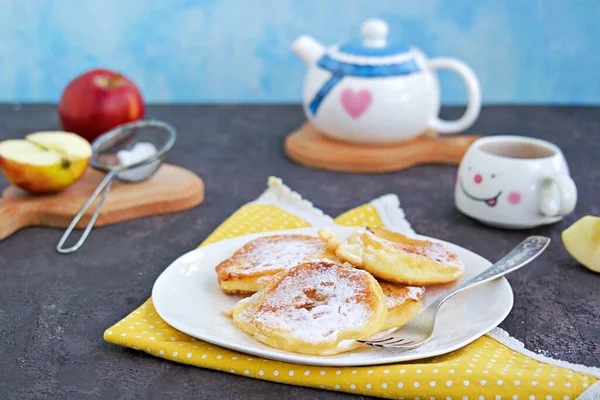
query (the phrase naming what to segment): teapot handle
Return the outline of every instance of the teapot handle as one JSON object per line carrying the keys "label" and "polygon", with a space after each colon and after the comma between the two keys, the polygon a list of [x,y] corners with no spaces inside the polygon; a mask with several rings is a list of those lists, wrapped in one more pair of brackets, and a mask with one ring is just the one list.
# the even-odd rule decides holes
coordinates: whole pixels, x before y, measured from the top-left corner
{"label": "teapot handle", "polygon": [[481,108],[481,91],[477,77],[471,68],[466,64],[459,60],[451,58],[437,58],[428,61],[428,65],[431,70],[444,69],[448,69],[458,74],[465,84],[468,92],[468,102],[466,110],[462,117],[457,120],[450,121],[440,119],[437,115],[429,124],[430,128],[441,134],[450,134],[462,131],[468,128],[474,123],[478,116]]}

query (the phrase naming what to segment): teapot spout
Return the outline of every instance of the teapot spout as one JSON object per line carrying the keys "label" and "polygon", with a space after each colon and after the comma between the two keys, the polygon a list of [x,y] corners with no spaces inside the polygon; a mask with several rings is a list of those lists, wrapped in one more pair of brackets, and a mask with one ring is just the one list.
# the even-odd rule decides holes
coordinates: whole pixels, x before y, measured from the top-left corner
{"label": "teapot spout", "polygon": [[296,39],[292,45],[293,50],[299,58],[300,58],[308,65],[314,64],[325,52],[325,47],[313,38],[307,35],[303,35]]}

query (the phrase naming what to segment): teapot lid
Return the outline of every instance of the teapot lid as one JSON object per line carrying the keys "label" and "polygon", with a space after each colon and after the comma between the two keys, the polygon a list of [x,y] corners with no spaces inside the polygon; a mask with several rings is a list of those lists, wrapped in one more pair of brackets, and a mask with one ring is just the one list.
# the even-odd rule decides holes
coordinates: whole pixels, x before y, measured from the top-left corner
{"label": "teapot lid", "polygon": [[410,46],[399,44],[388,44],[387,39],[389,30],[388,26],[383,20],[377,19],[369,19],[363,23],[361,30],[362,42],[347,42],[339,46],[336,52],[340,55],[348,55],[368,58],[387,57],[392,57],[408,53],[410,50]]}

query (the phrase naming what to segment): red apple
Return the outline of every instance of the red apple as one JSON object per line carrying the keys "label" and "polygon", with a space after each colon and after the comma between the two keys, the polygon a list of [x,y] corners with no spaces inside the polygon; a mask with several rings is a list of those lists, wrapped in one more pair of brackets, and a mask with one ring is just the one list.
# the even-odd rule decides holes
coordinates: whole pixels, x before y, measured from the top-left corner
{"label": "red apple", "polygon": [[59,117],[63,130],[76,133],[91,142],[99,135],[119,125],[141,119],[144,115],[145,107],[140,91],[131,80],[119,73],[104,69],[95,69],[78,76],[68,84],[61,96],[58,109]]}

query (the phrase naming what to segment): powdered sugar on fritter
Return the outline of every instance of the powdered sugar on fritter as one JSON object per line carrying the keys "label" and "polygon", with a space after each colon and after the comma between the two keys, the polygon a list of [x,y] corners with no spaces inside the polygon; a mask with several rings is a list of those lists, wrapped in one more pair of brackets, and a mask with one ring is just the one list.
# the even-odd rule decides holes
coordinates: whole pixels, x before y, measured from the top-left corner
{"label": "powdered sugar on fritter", "polygon": [[392,290],[396,284],[384,283],[383,282],[382,287],[386,303],[386,307],[389,309],[399,306],[405,303],[409,299],[416,301],[420,301],[425,292],[425,288],[416,286],[407,286]]}
{"label": "powdered sugar on fritter", "polygon": [[282,235],[263,238],[270,240],[255,246],[245,254],[245,262],[240,266],[244,269],[250,269],[254,272],[274,270],[287,269],[304,262],[320,257],[326,250],[326,244],[319,239],[302,236],[286,235]]}
{"label": "powdered sugar on fritter", "polygon": [[273,330],[284,331],[302,341],[315,344],[336,339],[339,330],[352,329],[365,324],[373,314],[370,308],[371,294],[363,276],[366,272],[329,263],[317,263],[308,268],[297,267],[290,270],[287,274],[266,297],[254,315],[246,315],[242,317],[251,319],[253,324],[260,325],[263,330]]}
{"label": "powdered sugar on fritter", "polygon": [[398,249],[407,253],[418,255],[435,261],[439,263],[464,269],[464,265],[463,264],[456,254],[452,253],[441,244],[436,242],[418,239],[414,239],[406,237],[406,242],[391,241],[376,235],[368,229],[365,229],[365,233],[369,236],[370,240],[378,242],[394,249]]}
{"label": "powdered sugar on fritter", "polygon": [[423,287],[412,286],[408,286],[408,293],[407,297],[416,301],[420,300],[423,296],[425,292],[425,288]]}

